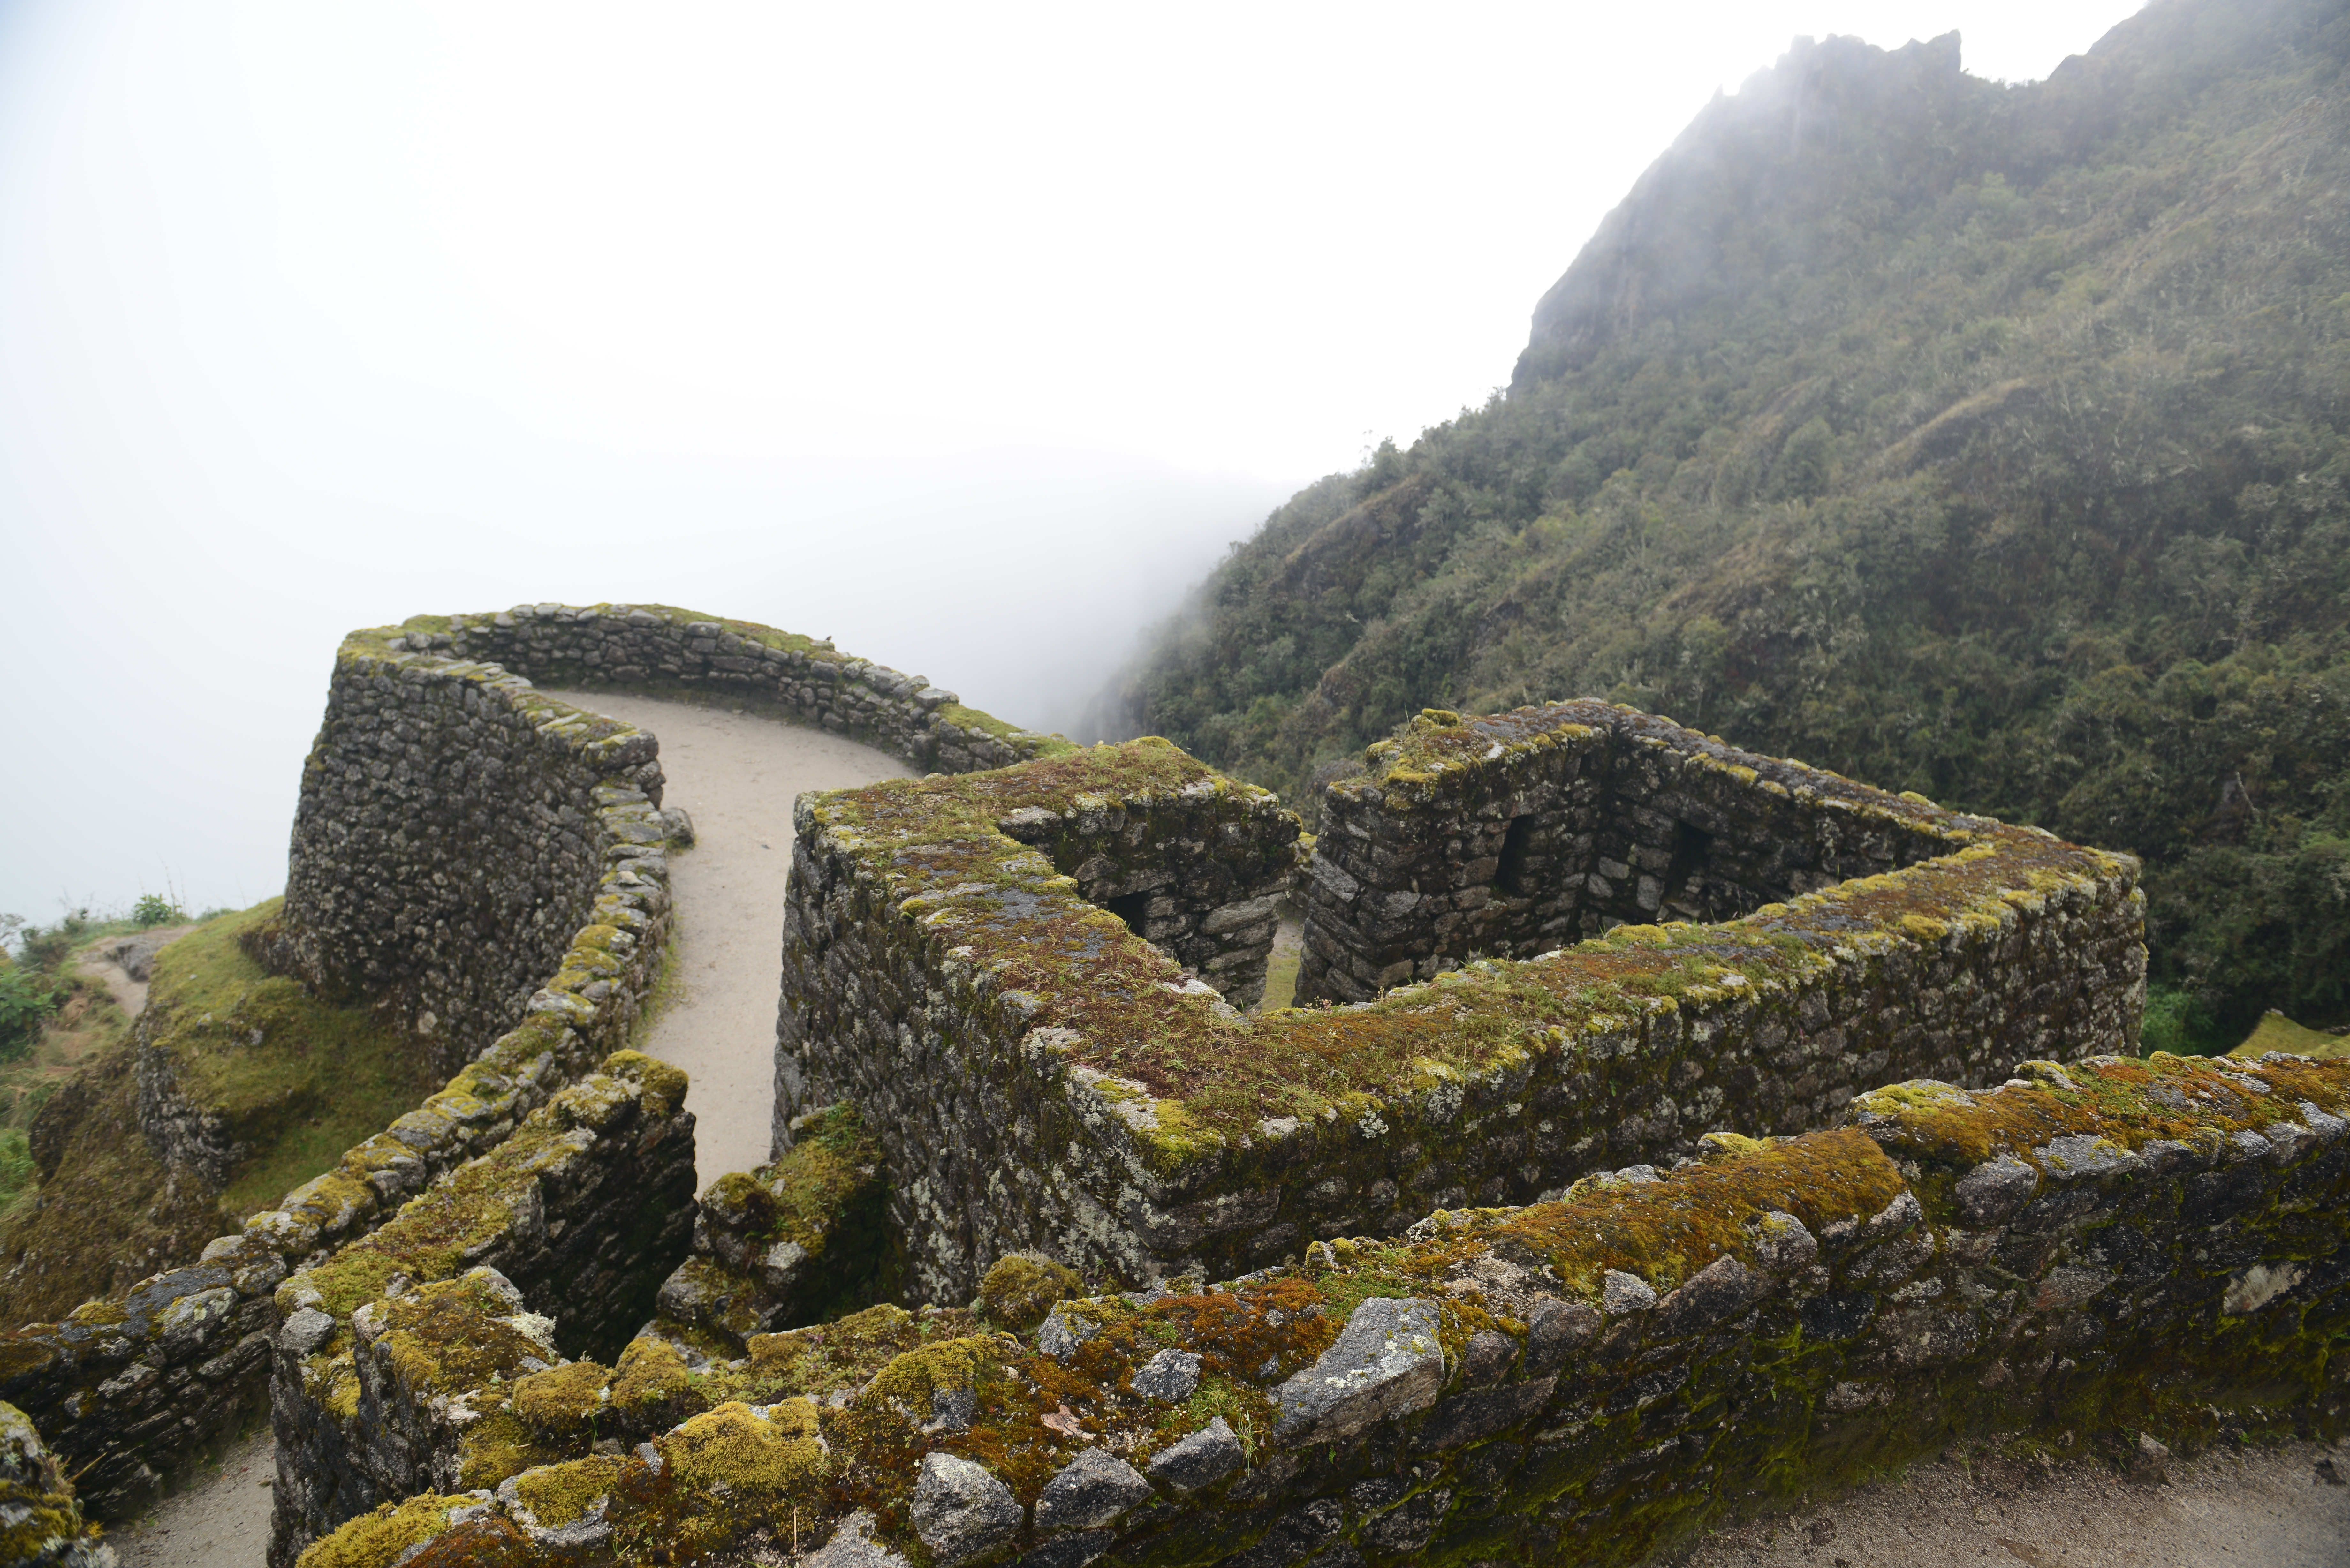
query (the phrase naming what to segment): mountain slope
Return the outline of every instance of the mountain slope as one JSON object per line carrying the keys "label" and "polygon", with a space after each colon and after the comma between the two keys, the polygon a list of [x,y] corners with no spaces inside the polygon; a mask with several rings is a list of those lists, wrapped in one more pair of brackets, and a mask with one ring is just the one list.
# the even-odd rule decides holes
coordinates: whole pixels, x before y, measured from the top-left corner
{"label": "mountain slope", "polygon": [[1739,742],[2147,857],[2159,1043],[2216,1044],[2273,1005],[2316,1023],[2350,1016],[2350,13],[2308,0],[2161,0],[2039,84],[2012,88],[1963,76],[1955,36],[1887,53],[1846,38],[1804,46],[1707,110],[1642,179],[1542,303],[1509,392],[1295,498],[1225,562],[1115,696],[1122,729],[1155,732],[1292,796],[1424,704],[1472,709],[1595,694],[1666,712]]}

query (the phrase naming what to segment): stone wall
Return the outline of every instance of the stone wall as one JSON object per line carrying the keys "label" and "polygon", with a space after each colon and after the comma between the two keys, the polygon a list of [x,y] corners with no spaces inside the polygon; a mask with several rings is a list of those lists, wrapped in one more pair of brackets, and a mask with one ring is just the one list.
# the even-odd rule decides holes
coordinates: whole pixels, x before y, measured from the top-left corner
{"label": "stone wall", "polygon": [[[661,779],[655,736],[554,701],[495,665],[376,649],[379,639],[355,635],[337,657],[323,726],[307,759],[294,826],[282,930],[260,948],[318,994],[392,1008],[444,1071],[453,1072],[517,1021],[594,915],[619,858],[658,853],[674,826],[659,813]],[[636,999],[607,985],[592,1004],[629,1012]]]}
{"label": "stone wall", "polygon": [[963,706],[954,693],[867,659],[839,653],[831,643],[753,623],[660,606],[538,604],[492,614],[416,618],[404,624],[405,647],[490,660],[544,683],[592,690],[603,687],[713,702],[813,723],[890,753],[930,771],[959,774],[1070,749],[1061,738],[1017,729],[986,712]]}
{"label": "stone wall", "polygon": [[1891,795],[1800,763],[1758,755],[1627,708],[1581,700],[1472,718],[1431,710],[1366,753],[1372,771],[1329,785],[1309,883],[1298,1001],[1361,1002],[1393,985],[1428,980],[1473,957],[1527,958],[1625,924],[1726,921],[1800,895],[1954,853],[2002,825],[1941,811],[1921,797]]}
{"label": "stone wall", "polygon": [[519,1122],[600,1057],[606,1032],[575,1029],[553,1012],[533,1014],[418,1108],[346,1154],[338,1166],[205,1248],[199,1261],[143,1281],[124,1296],[86,1303],[60,1324],[36,1324],[0,1334],[0,1395],[32,1414],[75,1470],[85,1503],[101,1517],[120,1517],[151,1501],[168,1474],[207,1443],[232,1432],[264,1402],[271,1338],[279,1324],[274,1293],[291,1271],[322,1262],[339,1247],[366,1235],[455,1167],[502,1143]]}
{"label": "stone wall", "polygon": [[270,1562],[285,1568],[311,1539],[354,1515],[457,1477],[434,1471],[431,1458],[463,1438],[492,1449],[515,1443],[497,1388],[502,1378],[560,1364],[568,1355],[614,1353],[652,1312],[657,1287],[687,1253],[693,1216],[693,1117],[683,1109],[685,1075],[649,1057],[620,1052],[597,1075],[559,1093],[496,1148],[426,1190],[386,1226],[277,1283],[272,1405],[278,1467]]}
{"label": "stone wall", "polygon": [[1679,1168],[1595,1174],[1553,1204],[1432,1215],[1407,1239],[1315,1241],[1291,1264],[1220,1287],[1062,1302],[1028,1342],[961,1312],[895,1312],[762,1338],[723,1403],[629,1449],[525,1469],[347,1524],[307,1568],[388,1568],[419,1552],[441,1568],[522,1568],[622,1552],[643,1561],[797,1552],[825,1568],[1023,1563],[1072,1568],[1174,1563],[1647,1563],[1713,1526],[1891,1472],[1957,1443],[2085,1449],[2121,1459],[2141,1447],[2342,1434],[2350,1413],[2350,1370],[2335,1352],[2350,1319],[2350,1064],[2272,1054],[2257,1064],[2156,1057],[2030,1065],[2024,1078],[1988,1092],[1917,1081],[1865,1096],[1850,1128],[1763,1143],[1722,1137]]}
{"label": "stone wall", "polygon": [[[1899,870],[1835,882],[1720,925],[1628,926],[1522,961],[1478,961],[1358,1005],[1241,1014],[1088,900],[1117,882],[1088,846],[1132,836],[1140,867],[1169,839],[1170,809],[1201,814],[1173,836],[1233,878],[1192,900],[1225,911],[1196,923],[1249,922],[1280,874],[1275,808],[1161,742],[1135,742],[958,780],[894,784],[803,799],[786,931],[777,1114],[844,1097],[858,1106],[889,1148],[894,1224],[913,1248],[911,1300],[961,1302],[995,1255],[1033,1248],[1107,1282],[1236,1275],[1279,1260],[1314,1233],[1393,1234],[1439,1207],[1531,1201],[1596,1167],[1675,1158],[1706,1132],[1791,1133],[1828,1125],[1855,1093],[1898,1076],[1996,1083],[2017,1062],[2129,1048],[2143,997],[2142,901],[2132,860],[1826,779],[1785,807],[1819,819],[1790,842],[1811,864],[1785,868],[1725,854],[1711,865],[1761,882],[1935,855]],[[1379,807],[1410,822],[1457,813],[1516,746],[1529,773],[1594,742],[1542,721],[1508,743],[1476,725],[1424,727],[1414,767],[1389,772]],[[1316,880],[1328,879],[1345,815],[1316,846]],[[1724,788],[1783,789],[1723,763]],[[1640,737],[1642,766],[1682,756]]]}
{"label": "stone wall", "polygon": [[660,1293],[660,1329],[693,1363],[739,1358],[751,1337],[780,1328],[794,1327],[897,1294],[904,1252],[887,1219],[888,1182],[881,1143],[866,1131],[858,1111],[844,1103],[796,1118],[791,1148],[756,1170],[720,1176],[695,1201],[691,1255],[663,1282]]}
{"label": "stone wall", "polygon": [[[447,1170],[500,1143],[524,1116],[625,1041],[656,974],[671,921],[663,821],[641,784],[659,785],[652,736],[538,696],[500,670],[386,649],[381,636],[357,633],[338,653],[327,722],[307,767],[295,867],[313,881],[339,857],[355,888],[299,906],[252,945],[263,961],[299,968],[329,952],[376,953],[380,971],[423,977],[391,996],[423,1016],[485,974],[504,975],[543,944],[546,922],[524,922],[513,950],[481,941],[476,928],[398,923],[411,883],[473,883],[476,867],[457,850],[492,857],[553,812],[564,875],[577,884],[562,894],[567,927],[515,1010],[520,1020],[455,1073],[446,1088],[184,1266],[144,1280],[124,1296],[87,1303],[60,1324],[32,1324],[0,1334],[0,1396],[23,1407],[81,1478],[84,1502],[103,1518],[140,1508],[188,1457],[247,1419],[262,1402],[277,1282],[372,1229]],[[140,1059],[141,1127],[169,1162],[210,1170],[228,1156],[228,1134],[177,1093],[166,1063]],[[530,789],[482,784],[464,810],[471,819],[512,813],[520,826],[494,832],[476,820],[432,842],[431,823],[447,815],[468,780],[504,774],[539,781]],[[452,1056],[479,1020],[437,1014],[419,1047]],[[387,923],[371,937],[359,917],[370,909]],[[381,859],[359,860],[359,846],[372,844]],[[414,838],[389,830],[400,821],[417,828]],[[380,754],[362,760],[368,736]]]}
{"label": "stone wall", "polygon": [[115,1552],[98,1539],[98,1531],[86,1525],[71,1479],[21,1410],[0,1402],[0,1568],[117,1568]]}
{"label": "stone wall", "polygon": [[1161,740],[1141,740],[957,780],[898,781],[801,799],[784,941],[784,997],[776,1051],[776,1143],[788,1145],[790,1117],[837,1100],[854,1105],[886,1151],[893,1230],[908,1248],[910,1300],[966,1301],[994,1258],[1029,1246],[1122,1279],[1159,1272],[1183,1247],[1141,1222],[1128,1190],[1149,1176],[1128,1126],[1095,1096],[1070,1096],[1061,1053],[1091,1033],[1108,1069],[1120,1051],[1155,1054],[1196,1019],[1235,1027],[1243,1015],[1183,963],[1196,963],[1242,998],[1258,993],[1273,932],[1272,898],[1294,875],[1298,823],[1266,792],[1222,778]]}

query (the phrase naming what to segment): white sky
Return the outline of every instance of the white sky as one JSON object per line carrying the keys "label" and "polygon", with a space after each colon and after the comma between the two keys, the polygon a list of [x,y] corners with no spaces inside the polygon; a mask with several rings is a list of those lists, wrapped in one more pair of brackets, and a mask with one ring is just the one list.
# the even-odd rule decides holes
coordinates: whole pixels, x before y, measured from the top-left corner
{"label": "white sky", "polygon": [[16,828],[0,867],[0,909],[52,919],[65,900],[118,906],[169,882],[192,905],[244,904],[278,889],[293,801],[336,641],[350,627],[532,600],[656,599],[802,629],[939,681],[1015,722],[1066,728],[1151,620],[1295,485],[1447,416],[1506,380],[1535,300],[1633,181],[1711,96],[1772,63],[1797,34],[1854,33],[1886,47],[1959,27],[1974,74],[2035,79],[2136,8],[2128,0],[1745,0],[1745,4],[1100,6],[112,3],[0,4],[0,807]]}

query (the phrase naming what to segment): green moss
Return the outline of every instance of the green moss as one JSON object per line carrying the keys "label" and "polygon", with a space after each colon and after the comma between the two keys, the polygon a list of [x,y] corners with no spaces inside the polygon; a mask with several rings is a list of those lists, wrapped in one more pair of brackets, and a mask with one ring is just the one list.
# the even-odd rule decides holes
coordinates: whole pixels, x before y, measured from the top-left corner
{"label": "green moss", "polygon": [[17,1565],[56,1562],[69,1542],[93,1543],[98,1531],[85,1529],[72,1486],[56,1456],[47,1450],[30,1419],[13,1405],[0,1403],[0,1561]]}
{"label": "green moss", "polygon": [[[457,1167],[374,1232],[339,1251],[325,1263],[295,1275],[278,1288],[281,1311],[292,1312],[298,1291],[317,1292],[323,1311],[339,1318],[380,1295],[394,1275],[404,1274],[421,1281],[446,1280],[460,1272],[462,1261],[512,1224],[514,1197],[536,1178],[578,1157],[567,1131],[602,1127],[639,1094],[636,1084],[601,1072],[557,1095],[487,1155]],[[630,1052],[607,1059],[606,1068],[645,1075],[649,1110],[663,1105],[662,1085],[682,1094],[684,1075],[676,1069]]]}
{"label": "green moss", "polygon": [[331,1534],[313,1543],[298,1557],[296,1568],[385,1568],[411,1546],[445,1532],[449,1512],[473,1504],[476,1500],[427,1492],[398,1503],[387,1503],[346,1523]]}
{"label": "green moss", "polygon": [[[657,1548],[679,1561],[742,1546],[754,1531],[816,1533],[852,1507],[872,1511],[886,1545],[920,1562],[907,1508],[923,1454],[948,1451],[986,1465],[1024,1505],[1080,1449],[1097,1445],[1137,1462],[1221,1417],[1258,1459],[1272,1411],[1265,1390],[1326,1351],[1355,1306],[1375,1295],[1435,1302],[1448,1361],[1486,1328],[1523,1337],[1513,1291],[1595,1295],[1606,1269],[1633,1272],[1663,1292],[1725,1255],[1761,1267],[1757,1248],[1792,1216],[1814,1233],[1877,1214],[1907,1189],[1939,1204],[1935,1179],[1913,1188],[1887,1151],[1949,1141],[1936,1124],[1960,1112],[1948,1095],[1913,1085],[1863,1113],[1869,1125],[1783,1140],[1717,1140],[1705,1158],[1650,1183],[1588,1183],[1560,1204],[1446,1213],[1428,1241],[1333,1241],[1326,1266],[1136,1304],[1114,1296],[1081,1303],[1097,1332],[1064,1362],[971,1328],[970,1314],[878,1308],[842,1322],[753,1340],[750,1374],[775,1388],[798,1383],[802,1396],[767,1409],[736,1397],[655,1440],[669,1478],[635,1459],[573,1461],[529,1473],[517,1489],[543,1524],[571,1519],[607,1498],[619,1557],[642,1562]],[[1572,1388],[1510,1440],[1534,1449],[1488,1518],[1458,1511],[1418,1559],[1458,1564],[1495,1556],[1529,1528],[1573,1529],[1579,1554],[1606,1563],[1649,1561],[1726,1514],[1827,1495],[1957,1442],[2151,1429],[2187,1440],[2228,1420],[2278,1434],[2324,1407],[2331,1329],[2283,1312],[2219,1324],[2008,1389],[1990,1366],[2030,1354],[2030,1313],[2016,1321],[2024,1337],[1890,1376],[1847,1360],[1856,1347],[1813,1338],[1783,1301],[1763,1300],[1738,1335],[1580,1352]],[[2147,1092],[2226,1082],[2227,1065],[2171,1060],[2078,1064],[2038,1084],[1967,1098],[1992,1120],[2099,1117],[2124,1146],[2181,1122]],[[1167,1531],[1121,1547],[1125,1562],[1191,1562],[1241,1544],[1229,1506],[1210,1501],[1173,1514]],[[2350,1102],[2350,1068],[2279,1059],[2254,1069],[2281,1104]],[[1131,1373],[1170,1342],[1201,1355],[1200,1387],[1173,1409],[1133,1394]],[[2248,1219],[2270,1257],[2332,1243],[2293,1231],[2306,1204],[2334,1202],[2330,1188]],[[936,1391],[968,1386],[979,1391],[978,1418],[964,1431],[922,1429]],[[1474,1459],[1414,1449],[1415,1485],[1461,1493]],[[1828,1391],[1856,1374],[1881,1384],[1890,1403],[1839,1409]],[[1687,1371],[1665,1396],[1640,1396],[1638,1382],[1659,1367]],[[648,1352],[650,1380],[673,1379],[681,1359]],[[860,1396],[836,1408],[816,1401],[870,1381]],[[2242,1119],[2207,1110],[2184,1119],[2219,1127]],[[1315,1462],[1347,1463],[1344,1450],[1315,1451]],[[1204,1545],[1183,1532],[1222,1531]]]}
{"label": "green moss", "polygon": [[623,1462],[615,1458],[594,1456],[525,1470],[515,1476],[517,1496],[541,1528],[553,1528],[575,1522],[588,1513],[599,1500],[608,1499]]}
{"label": "green moss", "polygon": [[859,1405],[879,1407],[900,1407],[917,1420],[930,1419],[934,1396],[975,1387],[998,1366],[1008,1344],[991,1335],[973,1335],[918,1346],[889,1360],[858,1397]]}
{"label": "green moss", "polygon": [[999,1260],[983,1277],[978,1294],[983,1308],[991,1321],[1016,1333],[1025,1334],[1040,1324],[1055,1304],[1083,1291],[1082,1278],[1072,1269],[1038,1255],[1013,1254]]}
{"label": "green moss", "polygon": [[571,1439],[591,1432],[610,1404],[612,1373],[593,1360],[580,1360],[520,1377],[514,1385],[513,1407],[516,1416],[535,1430],[555,1439]]}
{"label": "green moss", "polygon": [[2003,1152],[2036,1161],[2033,1150],[2060,1137],[2090,1136],[2132,1150],[2158,1139],[2202,1143],[2297,1117],[2303,1098],[2340,1115],[2345,1086],[2321,1064],[2284,1059],[2262,1064],[2261,1073],[2278,1091],[2265,1096],[2246,1093],[2230,1078],[2226,1061],[2157,1054],[2143,1060],[2115,1058],[2069,1064],[2022,1063],[2023,1086],[1972,1093],[1937,1084],[1907,1084],[1873,1091],[1853,1101],[1853,1111],[1889,1148],[1950,1167],[1970,1166]]}
{"label": "green moss", "polygon": [[758,1409],[743,1404],[728,1404],[687,1423],[660,1445],[666,1461],[675,1466],[681,1483],[706,1492],[723,1488],[774,1499],[803,1488],[824,1473],[827,1460],[815,1404],[799,1397]]}

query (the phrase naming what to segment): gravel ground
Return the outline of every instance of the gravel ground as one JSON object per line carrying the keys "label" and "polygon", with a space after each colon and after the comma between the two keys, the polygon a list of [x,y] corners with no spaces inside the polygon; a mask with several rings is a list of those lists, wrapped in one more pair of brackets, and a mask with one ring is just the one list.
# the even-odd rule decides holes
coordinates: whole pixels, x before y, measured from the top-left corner
{"label": "gravel ground", "polygon": [[164,1500],[144,1518],[107,1534],[123,1568],[263,1568],[268,1542],[275,1452],[272,1434],[265,1426],[230,1445],[218,1466],[203,1465],[195,1476],[183,1479],[183,1490]]}

